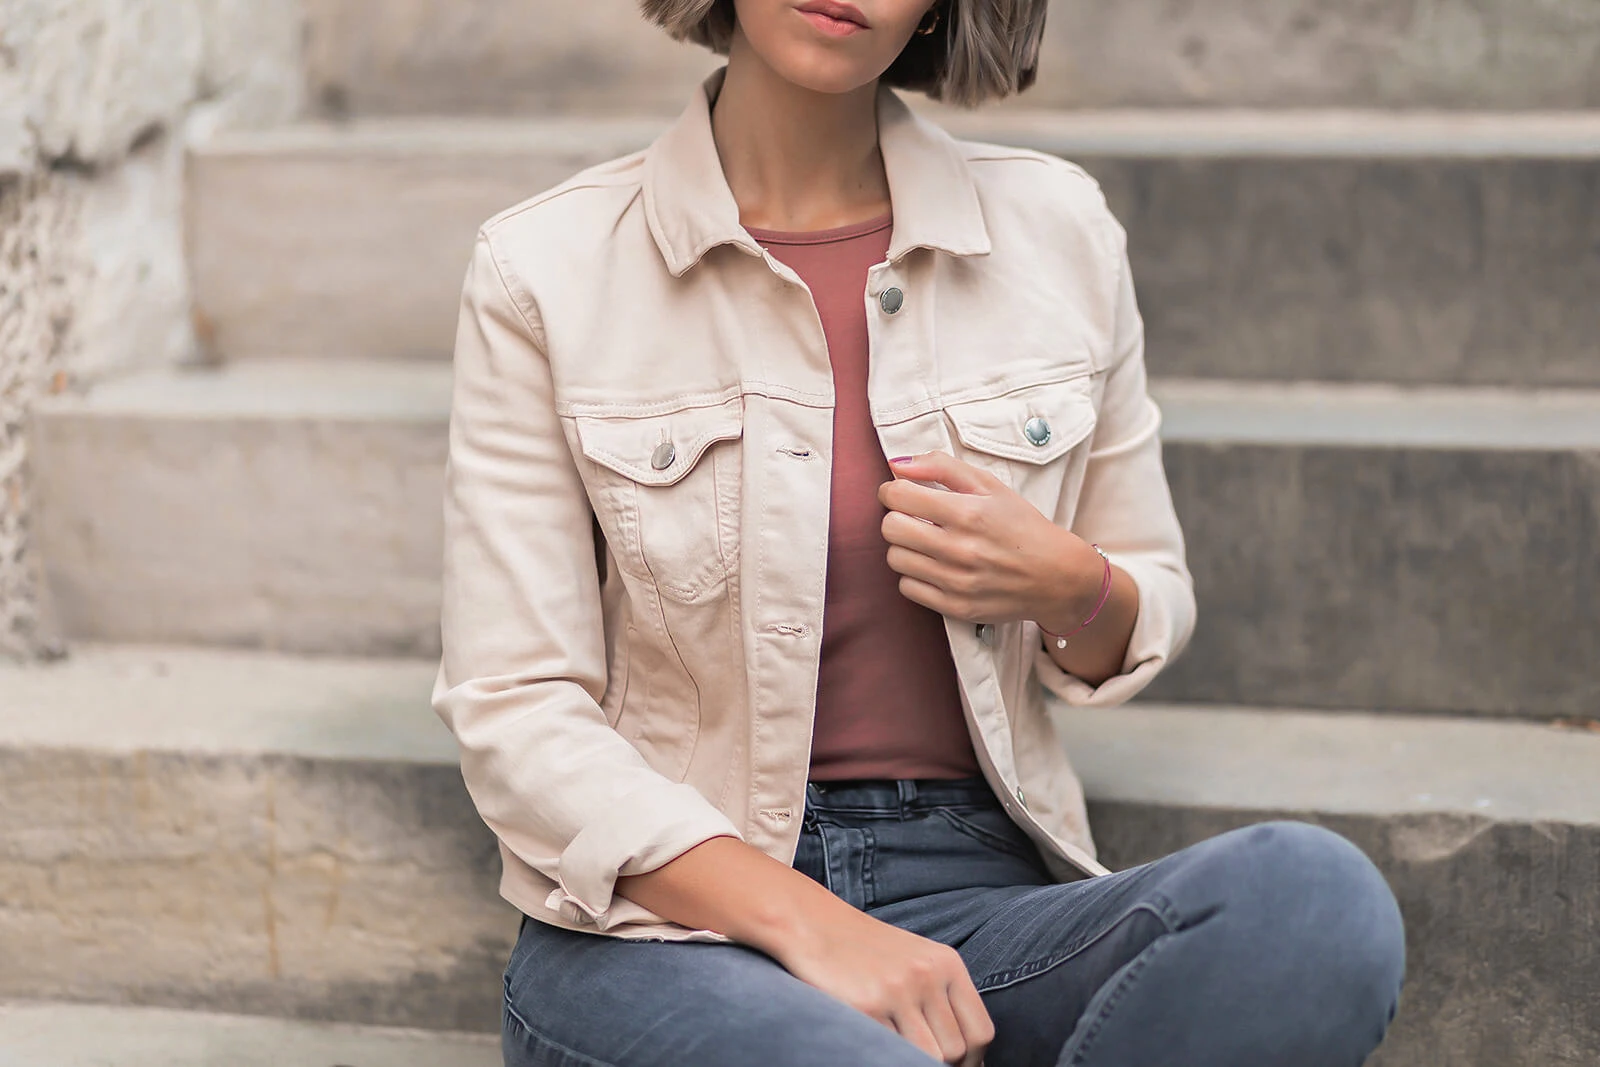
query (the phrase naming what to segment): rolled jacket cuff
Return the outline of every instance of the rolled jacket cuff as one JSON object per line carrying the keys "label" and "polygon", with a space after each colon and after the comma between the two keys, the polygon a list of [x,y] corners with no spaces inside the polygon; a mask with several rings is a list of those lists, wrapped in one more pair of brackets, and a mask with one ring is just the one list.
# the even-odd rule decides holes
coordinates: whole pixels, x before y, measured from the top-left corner
{"label": "rolled jacket cuff", "polygon": [[586,824],[561,853],[558,863],[558,888],[551,893],[545,904],[571,921],[593,925],[603,932],[623,919],[612,915],[618,876],[653,871],[707,840],[724,835],[743,840],[735,825],[691,785],[665,783],[632,792]]}
{"label": "rolled jacket cuff", "polygon": [[1140,592],[1139,609],[1121,672],[1095,687],[1063,670],[1050,656],[1047,648],[1041,647],[1036,654],[1037,673],[1044,687],[1072,706],[1108,707],[1122,704],[1145,689],[1186,644],[1193,627],[1193,593],[1185,578],[1167,567],[1145,559],[1120,557],[1115,553],[1108,553],[1112,562],[1128,574]]}

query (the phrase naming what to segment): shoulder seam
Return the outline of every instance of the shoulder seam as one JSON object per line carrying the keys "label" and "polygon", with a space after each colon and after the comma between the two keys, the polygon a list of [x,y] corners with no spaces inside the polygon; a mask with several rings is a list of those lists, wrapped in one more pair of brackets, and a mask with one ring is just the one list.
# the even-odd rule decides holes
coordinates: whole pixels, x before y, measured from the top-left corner
{"label": "shoulder seam", "polygon": [[568,194],[589,189],[624,189],[641,186],[642,182],[639,177],[629,174],[625,179],[608,182],[593,180],[578,181],[576,176],[549,189],[503,210],[484,223],[482,228],[485,232],[526,212],[546,204]]}
{"label": "shoulder seam", "polygon": [[[531,318],[523,300],[518,297],[518,291],[514,291],[492,239],[485,229],[479,230],[479,237],[483,242],[489,255],[489,260],[494,269],[503,289],[528,331],[530,336],[541,352],[548,353],[548,343],[542,325],[542,315],[537,326]],[[527,301],[532,302],[530,295]]]}
{"label": "shoulder seam", "polygon": [[999,145],[992,145],[979,142],[961,142],[967,150],[966,158],[969,163],[1017,161],[1038,163],[1047,167],[1058,166],[1084,179],[1098,188],[1099,182],[1079,164],[1069,159],[1041,150]]}

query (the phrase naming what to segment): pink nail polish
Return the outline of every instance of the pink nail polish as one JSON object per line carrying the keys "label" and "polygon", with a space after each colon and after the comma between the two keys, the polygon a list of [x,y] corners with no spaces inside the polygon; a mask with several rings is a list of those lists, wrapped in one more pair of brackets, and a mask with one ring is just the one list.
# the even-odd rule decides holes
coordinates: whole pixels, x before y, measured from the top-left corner
{"label": "pink nail polish", "polygon": [[903,456],[899,457],[893,458],[890,461],[891,464],[903,464],[909,462],[915,458],[914,456]]}

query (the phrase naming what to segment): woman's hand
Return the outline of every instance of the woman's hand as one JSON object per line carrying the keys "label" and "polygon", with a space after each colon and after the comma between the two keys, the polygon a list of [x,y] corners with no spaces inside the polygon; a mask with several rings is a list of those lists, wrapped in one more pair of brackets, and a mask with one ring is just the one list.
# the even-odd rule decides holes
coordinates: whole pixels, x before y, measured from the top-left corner
{"label": "woman's hand", "polygon": [[688,927],[714,930],[768,954],[798,978],[890,1027],[928,1054],[947,1063],[978,1067],[995,1027],[957,951],[868,916],[805,875],[743,841],[725,836],[705,841],[652,872],[618,878],[618,891],[651,911]]}
{"label": "woman's hand", "polygon": [[[890,567],[899,574],[902,595],[945,616],[966,621],[995,623],[1029,619],[1058,634],[1074,630],[1093,609],[1103,581],[1104,563],[1088,543],[1056,525],[997,478],[946,453],[934,452],[891,462],[896,478],[880,487],[879,500],[889,510],[882,523]],[[938,483],[944,490],[919,483]]]}
{"label": "woman's hand", "polygon": [[792,939],[777,958],[796,977],[892,1028],[911,1043],[945,1064],[978,1067],[996,1032],[983,1002],[957,950],[850,909],[849,914],[838,910],[807,937]]}

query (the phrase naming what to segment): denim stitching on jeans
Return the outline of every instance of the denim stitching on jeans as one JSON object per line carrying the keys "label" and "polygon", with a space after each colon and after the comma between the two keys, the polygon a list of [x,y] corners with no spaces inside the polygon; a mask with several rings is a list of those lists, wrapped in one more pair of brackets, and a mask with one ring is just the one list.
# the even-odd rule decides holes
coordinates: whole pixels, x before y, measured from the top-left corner
{"label": "denim stitching on jeans", "polygon": [[539,1031],[519,1015],[508,998],[503,1005],[508,1023],[519,1028],[533,1041],[567,1060],[561,1067],[617,1067],[617,1065],[591,1057],[571,1049]]}
{"label": "denim stitching on jeans", "polygon": [[1071,1064],[1075,1067],[1084,1063],[1087,1055],[1093,1050],[1094,1044],[1103,1031],[1112,1013],[1149,963],[1165,946],[1171,943],[1170,939],[1158,937],[1127,965],[1125,972],[1107,998],[1106,1002],[1085,1034],[1082,1042],[1073,1054]]}
{"label": "denim stitching on jeans", "polygon": [[1039,960],[1031,961],[1005,971],[989,975],[975,983],[980,992],[991,992],[1011,985],[1044,972],[1073,958],[1104,938],[1137,913],[1146,912],[1156,917],[1170,935],[1179,925],[1170,914],[1170,904],[1163,908],[1156,902],[1144,901],[1136,903],[1093,935],[1068,950]]}
{"label": "denim stitching on jeans", "polygon": [[962,817],[961,813],[948,808],[939,808],[934,811],[955,829],[978,841],[979,843],[1025,860],[1038,861],[1039,857],[1036,849],[1030,844],[1026,846],[1019,842],[1008,840]]}

